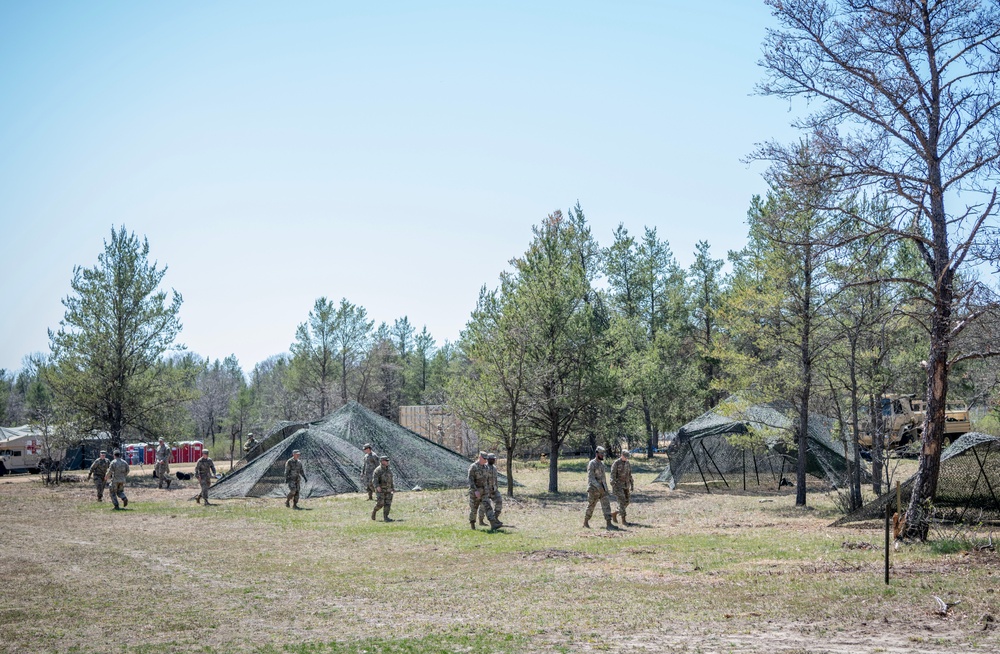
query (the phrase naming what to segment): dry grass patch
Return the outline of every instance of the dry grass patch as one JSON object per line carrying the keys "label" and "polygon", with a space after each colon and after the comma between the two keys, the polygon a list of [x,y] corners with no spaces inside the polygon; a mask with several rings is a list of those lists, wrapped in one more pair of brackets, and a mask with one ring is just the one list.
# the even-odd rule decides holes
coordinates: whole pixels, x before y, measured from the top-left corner
{"label": "dry grass patch", "polygon": [[[637,524],[619,532],[582,528],[584,479],[581,462],[571,461],[560,482],[565,494],[546,494],[547,470],[532,465],[520,466],[515,475],[526,485],[505,506],[503,519],[514,526],[497,533],[468,529],[466,496],[461,490],[396,494],[392,524],[369,520],[371,505],[361,494],[303,501],[304,511],[290,511],[278,500],[230,500],[210,508],[193,503],[194,485],[163,492],[143,481],[129,490],[129,510],[116,513],[93,501],[91,486],[72,482],[51,490],[36,482],[0,483],[0,514],[4,529],[0,574],[8,589],[0,599],[0,643],[9,652],[444,652],[611,651],[747,652],[992,651],[999,643],[989,615],[1000,617],[1000,561],[993,552],[943,554],[915,545],[893,554],[893,583],[882,584],[882,550],[845,549],[844,542],[879,541],[872,531],[828,528],[836,514],[834,498],[813,493],[811,511],[794,508],[794,492],[707,493],[693,485],[674,492],[650,482],[657,469],[643,466],[630,516]],[[946,618],[934,615],[932,595],[963,600]]]}

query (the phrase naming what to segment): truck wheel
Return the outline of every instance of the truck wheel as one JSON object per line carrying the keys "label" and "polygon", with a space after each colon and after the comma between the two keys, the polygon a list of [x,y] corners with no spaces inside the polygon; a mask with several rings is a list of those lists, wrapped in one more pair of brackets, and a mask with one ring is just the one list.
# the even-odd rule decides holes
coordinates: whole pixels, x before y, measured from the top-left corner
{"label": "truck wheel", "polygon": [[8,471],[6,467],[3,463],[4,462],[0,462],[0,478],[8,473]]}

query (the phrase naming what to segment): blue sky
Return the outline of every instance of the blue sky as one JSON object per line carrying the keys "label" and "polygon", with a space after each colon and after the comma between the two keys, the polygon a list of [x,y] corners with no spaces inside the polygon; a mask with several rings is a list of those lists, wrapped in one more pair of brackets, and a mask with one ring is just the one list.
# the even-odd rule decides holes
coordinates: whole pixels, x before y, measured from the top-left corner
{"label": "blue sky", "polygon": [[406,316],[441,342],[458,338],[483,284],[494,286],[509,260],[526,249],[533,224],[579,200],[599,241],[606,246],[619,222],[636,234],[653,225],[686,267],[699,240],[709,240],[717,257],[745,244],[745,213],[752,194],[765,192],[761,166],[740,163],[758,141],[793,139],[787,105],[752,94],[769,11],[756,0],[690,2],[466,2],[124,3],[0,2],[0,310],[0,368],[18,369],[25,354],[48,350],[47,328],[58,328],[74,265],[93,266],[113,226],[123,225],[149,239],[153,258],[169,268],[164,284],[183,294],[181,342],[203,357],[237,356],[245,369],[288,348],[317,297],[345,298],[366,308],[376,323]]}

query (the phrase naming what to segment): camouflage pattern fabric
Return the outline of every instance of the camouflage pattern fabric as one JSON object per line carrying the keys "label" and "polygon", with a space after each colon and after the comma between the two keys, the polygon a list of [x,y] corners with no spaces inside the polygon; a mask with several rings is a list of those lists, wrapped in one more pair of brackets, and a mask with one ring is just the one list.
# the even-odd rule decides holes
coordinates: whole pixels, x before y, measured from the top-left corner
{"label": "camouflage pattern fabric", "polygon": [[[503,505],[502,493],[500,491],[498,485],[498,471],[496,465],[487,465],[488,473],[488,482],[487,486],[488,492],[488,497],[492,503],[495,518],[499,520]],[[482,522],[486,515],[486,507],[480,502],[478,513],[479,520]]]}
{"label": "camouflage pattern fabric", "polygon": [[119,458],[112,461],[106,474],[110,481],[112,482],[124,484],[129,473],[130,469],[129,465],[123,459]]}
{"label": "camouflage pattern fabric", "polygon": [[215,476],[216,470],[213,459],[203,455],[196,464],[194,473],[200,484],[201,489],[201,493],[200,497],[208,504],[208,494],[211,483],[211,479]]}
{"label": "camouflage pattern fabric", "polygon": [[99,458],[93,462],[89,470],[89,476],[92,474],[98,501],[103,501],[103,492],[106,486],[106,476],[111,462],[105,458],[103,459]]}
{"label": "camouflage pattern fabric", "polygon": [[171,450],[164,442],[157,447],[155,454],[154,472],[158,481],[158,488],[162,488],[170,473],[169,466],[169,461]]}
{"label": "camouflage pattern fabric", "polygon": [[588,506],[584,520],[589,520],[592,516],[596,505],[599,500],[605,519],[610,521],[612,512],[606,482],[606,470],[603,461],[595,457],[588,464],[587,470],[588,474]]}
{"label": "camouflage pattern fabric", "polygon": [[370,493],[374,491],[374,487],[372,483],[372,478],[374,473],[380,464],[379,459],[372,451],[365,455],[361,475],[361,487],[369,491]]}
{"label": "camouflage pattern fabric", "polygon": [[103,494],[105,487],[106,489],[107,483],[103,476],[101,477],[95,477],[93,481],[95,488],[97,499],[99,501],[103,501]]}
{"label": "camouflage pattern fabric", "polygon": [[383,511],[383,519],[387,518],[391,507],[394,491],[393,478],[392,473],[388,466],[379,465],[372,474],[371,482],[376,491],[376,497],[377,501],[373,511],[373,515],[381,508]]}
{"label": "camouflage pattern fabric", "polygon": [[494,508],[489,496],[489,472],[486,465],[482,465],[477,461],[470,466],[468,474],[469,484],[469,522],[474,524],[478,511],[482,506],[486,516],[491,523],[496,521]]}
{"label": "camouflage pattern fabric", "polygon": [[120,498],[126,504],[128,500],[124,491],[125,484],[123,480],[122,482],[112,482],[110,489],[111,499],[115,508],[119,508],[118,498]]}
{"label": "camouflage pattern fabric", "polygon": [[627,508],[630,503],[631,492],[634,486],[634,480],[632,475],[630,462],[619,458],[611,466],[611,476],[612,488],[616,497],[618,506],[618,511],[624,523],[626,516]]}
{"label": "camouflage pattern fabric", "polygon": [[300,478],[305,479],[304,467],[301,461],[292,457],[287,460],[285,466],[285,477],[289,490],[286,499],[286,504],[290,499],[297,504],[299,498],[300,486]]}

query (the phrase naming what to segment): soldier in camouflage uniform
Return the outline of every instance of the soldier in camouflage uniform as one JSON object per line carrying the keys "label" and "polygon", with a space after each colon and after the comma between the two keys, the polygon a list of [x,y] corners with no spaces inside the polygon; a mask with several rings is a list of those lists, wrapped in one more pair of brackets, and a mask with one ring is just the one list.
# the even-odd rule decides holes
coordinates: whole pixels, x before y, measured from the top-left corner
{"label": "soldier in camouflage uniform", "polygon": [[627,508],[630,503],[631,493],[634,487],[634,481],[629,460],[629,454],[627,450],[623,450],[620,457],[612,464],[610,473],[612,489],[617,499],[618,510],[612,513],[612,522],[620,517],[622,525],[628,526],[626,515]]}
{"label": "soldier in camouflage uniform", "polygon": [[119,510],[118,498],[122,500],[122,508],[127,507],[128,503],[128,499],[124,492],[125,482],[130,469],[129,465],[121,457],[120,451],[115,450],[113,454],[114,459],[111,463],[104,478],[111,483],[110,493],[113,505],[113,510]]}
{"label": "soldier in camouflage uniform", "polygon": [[371,483],[375,490],[377,502],[371,514],[371,519],[375,521],[377,512],[381,507],[383,510],[383,521],[388,522],[394,521],[389,517],[394,491],[392,471],[389,468],[389,457],[385,455],[380,457],[380,464],[373,473]]}
{"label": "soldier in camouflage uniform", "polygon": [[158,488],[163,488],[165,483],[169,490],[171,481],[168,477],[170,473],[169,466],[169,460],[171,452],[171,448],[167,446],[164,439],[160,437],[155,453],[154,473],[158,481]]}
{"label": "soldier in camouflage uniform", "polygon": [[292,458],[287,460],[284,469],[285,477],[289,490],[286,499],[286,507],[290,507],[290,501],[293,508],[298,509],[297,503],[299,498],[300,486],[300,476],[303,481],[307,481],[303,465],[300,460],[300,450],[294,450]]}
{"label": "soldier in camouflage uniform", "polygon": [[588,476],[588,507],[585,514],[584,527],[590,528],[589,520],[592,516],[597,502],[601,503],[608,530],[618,530],[616,526],[612,524],[612,515],[605,473],[606,469],[603,461],[605,457],[605,448],[600,446],[596,450],[596,456],[588,464],[587,470]]}
{"label": "soldier in camouflage uniform", "polygon": [[[496,454],[491,452],[487,454],[488,486],[488,496],[491,501],[493,506],[495,519],[499,521],[503,505],[502,495],[498,486],[498,471],[496,465]],[[486,526],[485,518],[486,512],[484,505],[481,502],[478,512],[478,521],[480,526]]]}
{"label": "soldier in camouflage uniform", "polygon": [[249,459],[252,454],[254,454],[254,450],[258,447],[259,443],[255,438],[254,434],[250,433],[244,445],[244,449],[245,457]]}
{"label": "soldier in camouflage uniform", "polygon": [[106,485],[105,477],[110,466],[110,462],[106,457],[106,450],[101,450],[98,458],[92,464],[88,473],[88,481],[92,476],[95,487],[98,501],[103,501],[103,492]]}
{"label": "soldier in camouflage uniform", "polygon": [[369,501],[373,499],[373,493],[375,489],[372,483],[372,478],[375,471],[378,467],[380,463],[380,459],[373,453],[371,444],[366,443],[363,448],[365,456],[361,473],[361,487],[367,489]]}
{"label": "soldier in camouflage uniform", "polygon": [[489,475],[486,452],[480,452],[478,460],[472,463],[468,471],[469,489],[469,517],[470,527],[475,531],[477,513],[480,507],[484,505],[486,515],[492,529],[496,529],[502,526],[501,522],[496,519],[489,493],[488,482]]}
{"label": "soldier in camouflage uniform", "polygon": [[195,467],[194,474],[196,478],[200,483],[201,491],[196,501],[200,503],[203,498],[206,506],[210,505],[208,494],[212,478],[217,474],[213,460],[209,458],[207,450],[203,450],[201,457],[197,462]]}

